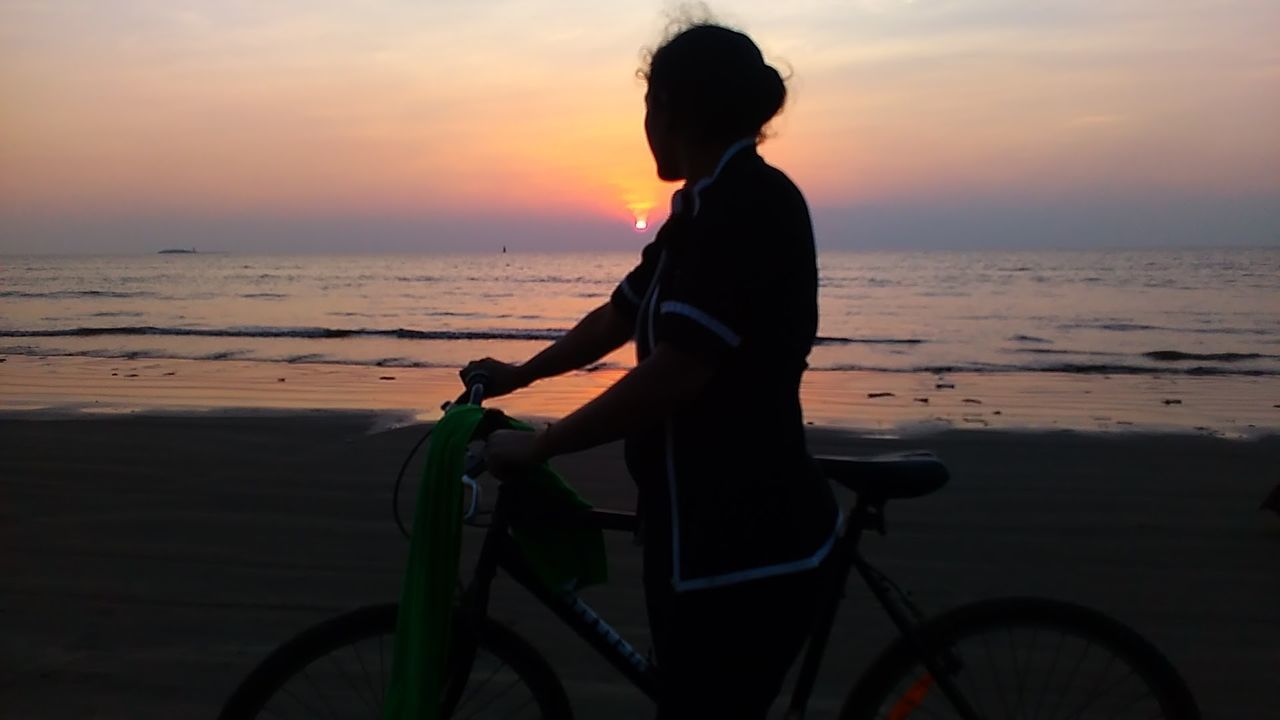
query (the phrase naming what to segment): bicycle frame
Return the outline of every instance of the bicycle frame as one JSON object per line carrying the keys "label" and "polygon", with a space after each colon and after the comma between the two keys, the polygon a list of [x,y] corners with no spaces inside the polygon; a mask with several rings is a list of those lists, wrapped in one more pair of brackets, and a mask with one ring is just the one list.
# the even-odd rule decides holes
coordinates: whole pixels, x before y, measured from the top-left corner
{"label": "bicycle frame", "polygon": [[[546,586],[536,575],[524,559],[515,541],[509,534],[510,516],[506,501],[500,491],[493,513],[493,519],[486,532],[473,577],[464,591],[459,610],[475,619],[482,618],[487,611],[491,585],[498,569],[502,570],[536,598],[647,696],[655,699],[657,692],[657,672],[654,664],[617,633],[605,620],[571,590],[558,592]],[[637,525],[635,514],[607,510],[594,509],[569,516],[546,517],[544,521],[562,528],[567,524],[605,530],[635,532]]]}
{"label": "bicycle frame", "polygon": [[938,656],[928,651],[918,631],[918,625],[922,615],[901,589],[886,575],[868,562],[858,550],[863,531],[870,530],[885,534],[884,500],[869,500],[859,497],[846,519],[844,531],[824,564],[827,587],[821,594],[815,625],[805,652],[786,715],[787,720],[801,720],[806,710],[840,602],[843,598],[850,569],[856,569],[865,584],[902,635],[918,655],[946,697],[966,720],[979,720],[979,716],[966,700],[941,663],[952,658]]}
{"label": "bicycle frame", "polygon": [[[941,689],[965,718],[977,720],[978,716],[962,696],[941,663],[948,659],[927,652],[917,629],[920,614],[907,597],[888,577],[871,565],[859,552],[859,540],[866,529],[884,532],[884,502],[867,501],[859,498],[845,520],[844,531],[820,571],[826,575],[814,624],[786,713],[787,720],[800,720],[804,716],[851,568],[857,570],[867,587],[921,658]],[[464,592],[458,611],[463,618],[482,619],[487,612],[492,582],[499,568],[527,590],[600,655],[650,698],[657,697],[658,669],[572,591],[557,592],[545,586],[528,565],[510,534],[510,511],[500,490],[491,521],[487,529],[474,574]],[[594,509],[569,516],[548,517],[539,520],[562,527],[566,524],[605,530],[635,532],[638,523],[633,513]],[[470,656],[465,658],[464,676],[469,675]]]}

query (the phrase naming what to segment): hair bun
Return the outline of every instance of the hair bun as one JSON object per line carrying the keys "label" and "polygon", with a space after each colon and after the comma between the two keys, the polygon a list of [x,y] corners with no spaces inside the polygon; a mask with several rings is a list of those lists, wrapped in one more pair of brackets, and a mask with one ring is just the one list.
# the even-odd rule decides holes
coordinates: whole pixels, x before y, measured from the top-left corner
{"label": "hair bun", "polygon": [[783,107],[787,95],[785,81],[776,69],[764,61],[763,55],[753,41],[743,33],[717,25],[701,24],[685,28],[669,38],[653,53],[641,74],[679,112],[689,117],[694,124],[690,131],[708,140],[725,141],[761,134],[762,129]]}
{"label": "hair bun", "polygon": [[759,85],[760,112],[761,126],[769,122],[782,108],[785,103],[787,92],[785,81],[777,69],[767,63],[762,65],[761,78]]}

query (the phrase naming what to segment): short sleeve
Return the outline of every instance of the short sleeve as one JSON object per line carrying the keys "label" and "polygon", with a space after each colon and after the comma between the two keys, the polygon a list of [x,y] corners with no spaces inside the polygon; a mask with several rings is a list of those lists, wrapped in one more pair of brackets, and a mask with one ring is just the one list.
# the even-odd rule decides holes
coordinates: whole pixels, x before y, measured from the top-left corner
{"label": "short sleeve", "polygon": [[660,251],[655,241],[650,243],[642,250],[640,263],[628,273],[613,291],[609,302],[624,316],[634,321],[638,314],[640,306],[656,272]]}
{"label": "short sleeve", "polygon": [[670,280],[663,283],[657,310],[660,319],[656,332],[656,342],[668,342],[682,349],[717,359],[739,348],[752,329],[754,300],[759,295],[760,263],[747,228],[723,228],[705,234],[683,250],[670,270]]}

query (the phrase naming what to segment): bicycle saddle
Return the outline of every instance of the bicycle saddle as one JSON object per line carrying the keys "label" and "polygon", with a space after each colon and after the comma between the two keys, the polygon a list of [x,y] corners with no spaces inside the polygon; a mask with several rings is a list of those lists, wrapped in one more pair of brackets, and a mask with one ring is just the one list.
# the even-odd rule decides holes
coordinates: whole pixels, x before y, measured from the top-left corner
{"label": "bicycle saddle", "polygon": [[923,496],[933,492],[945,485],[949,476],[946,467],[932,453],[924,451],[905,452],[859,457],[820,456],[815,458],[824,476],[857,493],[859,497],[874,501]]}

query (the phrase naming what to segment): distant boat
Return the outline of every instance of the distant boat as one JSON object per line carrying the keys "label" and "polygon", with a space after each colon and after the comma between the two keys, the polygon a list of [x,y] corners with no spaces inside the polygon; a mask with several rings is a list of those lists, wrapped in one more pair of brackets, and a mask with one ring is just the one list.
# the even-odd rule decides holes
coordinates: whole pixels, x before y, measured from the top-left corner
{"label": "distant boat", "polygon": [[157,252],[159,254],[198,254],[198,251],[194,247],[189,249],[163,249]]}

